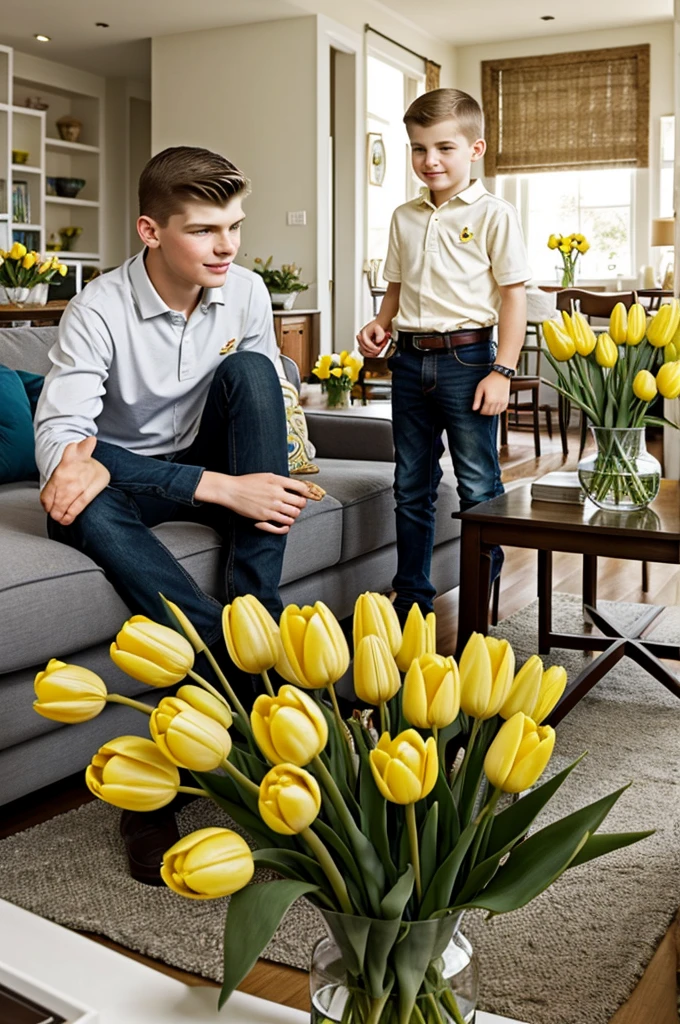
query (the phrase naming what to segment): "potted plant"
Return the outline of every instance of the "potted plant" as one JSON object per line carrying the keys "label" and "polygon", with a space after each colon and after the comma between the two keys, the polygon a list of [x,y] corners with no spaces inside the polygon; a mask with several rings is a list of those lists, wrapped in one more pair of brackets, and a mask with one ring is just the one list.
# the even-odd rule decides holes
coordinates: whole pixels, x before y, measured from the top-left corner
{"label": "potted plant", "polygon": [[308,285],[300,280],[301,269],[294,264],[282,264],[281,269],[272,269],[271,265],[273,257],[271,256],[265,261],[258,257],[254,262],[254,271],[261,276],[270,294],[273,308],[292,309],[297,293],[308,289]]}
{"label": "potted plant", "polygon": [[550,234],[547,244],[549,248],[558,250],[562,259],[562,267],[556,269],[558,280],[563,288],[575,286],[577,265],[579,257],[587,252],[590,246],[586,238],[581,234],[577,233],[569,235],[562,235]]}
{"label": "potted plant", "polygon": [[39,253],[27,249],[22,243],[15,242],[9,251],[0,250],[0,288],[4,289],[8,303],[21,307],[27,302],[38,305],[45,305],[47,301],[47,285],[55,275],[65,276],[68,268],[54,256],[43,259]]}

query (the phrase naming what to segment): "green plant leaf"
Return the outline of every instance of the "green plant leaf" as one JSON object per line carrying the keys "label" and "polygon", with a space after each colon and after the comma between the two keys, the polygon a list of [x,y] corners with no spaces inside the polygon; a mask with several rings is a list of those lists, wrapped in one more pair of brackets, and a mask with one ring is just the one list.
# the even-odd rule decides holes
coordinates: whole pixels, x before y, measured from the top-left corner
{"label": "green plant leaf", "polygon": [[579,866],[598,857],[635,843],[654,834],[656,830],[622,833],[599,833],[590,835],[586,843],[569,865],[569,869]]}
{"label": "green plant leaf", "polygon": [[440,844],[443,849],[452,849],[460,836],[461,828],[456,803],[442,766],[444,761],[440,761],[440,768],[437,780],[429,798],[432,803],[437,802],[439,806],[439,816]]}
{"label": "green plant leaf", "polygon": [[679,429],[678,425],[663,417],[645,416],[643,422],[646,425],[665,427],[671,427],[675,429]]}
{"label": "green plant leaf", "polygon": [[377,852],[387,877],[389,884],[394,885],[398,876],[397,870],[392,860],[387,827],[387,802],[377,789],[370,767],[369,752],[363,737],[364,730],[357,721],[349,721],[349,726],[354,737],[356,748],[360,758],[359,783],[359,790],[364,826],[370,840]]}
{"label": "green plant leaf", "polygon": [[224,937],[224,980],[218,1003],[220,1009],[239,984],[249,972],[272,937],[288,909],[299,897],[316,890],[316,885],[290,880],[250,885],[235,893],[231,898],[227,915]]}
{"label": "green plant leaf", "polygon": [[420,836],[420,867],[422,891],[426,892],[432,880],[437,866],[438,856],[438,846],[437,841],[439,810],[439,803],[435,801],[430,808],[425,819]]}
{"label": "green plant leaf", "polygon": [[471,845],[478,828],[475,823],[471,823],[463,831],[456,845],[437,870],[421,904],[419,919],[424,920],[431,917],[436,912],[448,907],[450,902],[452,890],[462,863]]}
{"label": "green plant leaf", "polygon": [[276,848],[264,848],[253,852],[253,859],[258,867],[266,867],[294,880],[309,882],[328,892],[334,897],[332,888],[318,862],[312,857],[293,850],[284,850]]}
{"label": "green plant leaf", "polygon": [[218,805],[239,825],[245,830],[259,848],[266,848],[274,845],[287,848],[294,848],[294,844],[289,837],[268,831],[261,818],[243,805],[240,801],[241,791],[229,776],[218,776],[212,773],[204,773],[192,772],[192,776]]}
{"label": "green plant leaf", "polygon": [[386,919],[392,919],[401,918],[412,893],[415,877],[413,867],[409,864],[408,868],[382,900],[380,906],[382,916]]}

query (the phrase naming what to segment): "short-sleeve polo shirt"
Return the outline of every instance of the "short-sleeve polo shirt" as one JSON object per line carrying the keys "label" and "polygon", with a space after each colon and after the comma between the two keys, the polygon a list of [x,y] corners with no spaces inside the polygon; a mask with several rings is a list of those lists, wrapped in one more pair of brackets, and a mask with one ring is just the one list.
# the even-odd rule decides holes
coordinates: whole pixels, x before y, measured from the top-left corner
{"label": "short-sleeve polo shirt", "polygon": [[500,306],[499,287],[527,282],[531,275],[517,211],[510,203],[488,192],[479,180],[474,180],[467,188],[438,207],[431,202],[429,189],[423,188],[418,197],[398,207],[392,218],[388,254],[384,271],[385,280],[401,284],[399,309],[394,325],[398,330],[443,332],[464,328],[489,326],[497,323]]}

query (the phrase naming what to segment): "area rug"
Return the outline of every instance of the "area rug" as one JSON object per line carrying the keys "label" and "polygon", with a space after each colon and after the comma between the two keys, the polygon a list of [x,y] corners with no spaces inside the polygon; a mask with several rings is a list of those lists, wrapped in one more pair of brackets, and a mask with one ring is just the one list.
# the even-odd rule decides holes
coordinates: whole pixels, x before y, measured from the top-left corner
{"label": "area rug", "polygon": [[[544,819],[561,816],[633,780],[605,823],[608,832],[657,828],[656,834],[643,842],[567,873],[542,896],[520,911],[487,921],[483,915],[467,915],[464,928],[479,957],[482,1008],[532,1024],[605,1024],[633,990],[680,905],[680,702],[631,662],[625,659],[560,723],[552,770],[556,772],[586,749],[590,753],[559,792]],[[184,901],[166,889],[145,887],[128,878],[116,809],[95,802],[0,842],[0,896],[29,910],[73,928],[105,935],[123,946],[211,979],[221,980],[223,922],[228,901]],[[314,908],[302,899],[290,911],[264,955],[271,960],[306,969],[322,927]],[[511,641],[520,663],[537,649],[537,608],[534,604],[500,623],[495,632]],[[555,594],[554,628],[577,632],[583,629],[579,598]],[[179,815],[182,833],[220,822],[220,813],[207,801],[195,801]],[[654,638],[677,641],[680,636],[680,608],[668,609],[654,631]],[[573,679],[589,656],[578,652],[554,651],[546,662],[564,664]],[[633,621],[641,611],[641,605],[615,605],[619,622]]]}

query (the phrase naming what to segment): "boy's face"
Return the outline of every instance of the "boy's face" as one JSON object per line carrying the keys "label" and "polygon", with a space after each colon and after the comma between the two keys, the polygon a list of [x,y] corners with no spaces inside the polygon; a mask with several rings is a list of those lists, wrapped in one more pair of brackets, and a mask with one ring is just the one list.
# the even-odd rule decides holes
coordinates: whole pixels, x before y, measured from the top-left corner
{"label": "boy's face", "polygon": [[186,202],[181,212],[170,216],[166,225],[162,227],[149,217],[139,217],[138,230],[142,240],[154,253],[154,263],[162,262],[164,272],[184,286],[219,287],[224,284],[229,267],[239,251],[241,226],[244,219],[241,196],[234,196],[224,207],[202,202]]}
{"label": "boy's face", "polygon": [[457,121],[448,119],[425,127],[413,124],[406,125],[411,145],[413,170],[416,174],[440,200],[444,201],[466,187],[470,179],[471,165],[483,156],[486,146],[482,138],[471,143],[461,131]]}

